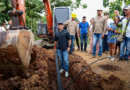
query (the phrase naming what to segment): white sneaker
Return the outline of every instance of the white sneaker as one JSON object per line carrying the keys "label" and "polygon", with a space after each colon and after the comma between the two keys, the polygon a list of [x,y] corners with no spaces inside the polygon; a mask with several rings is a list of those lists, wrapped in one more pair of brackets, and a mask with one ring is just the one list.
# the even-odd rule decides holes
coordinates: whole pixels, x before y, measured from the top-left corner
{"label": "white sneaker", "polygon": [[111,61],[114,61],[114,57],[111,57]]}
{"label": "white sneaker", "polygon": [[61,68],[60,73],[62,73],[64,69],[62,69]]}
{"label": "white sneaker", "polygon": [[65,77],[68,77],[69,75],[67,70],[65,73]]}
{"label": "white sneaker", "polygon": [[111,55],[109,55],[108,58],[111,58]]}

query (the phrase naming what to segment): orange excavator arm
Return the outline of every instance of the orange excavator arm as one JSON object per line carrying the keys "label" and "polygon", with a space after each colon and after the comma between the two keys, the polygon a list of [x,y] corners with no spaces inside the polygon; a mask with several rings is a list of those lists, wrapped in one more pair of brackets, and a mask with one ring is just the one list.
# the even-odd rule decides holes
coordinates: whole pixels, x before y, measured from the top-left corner
{"label": "orange excavator arm", "polygon": [[[23,11],[23,16],[22,14],[23,18],[23,20],[22,22],[22,17],[19,17],[20,19],[19,23],[21,23],[19,24],[23,26],[26,25],[25,14],[25,0],[11,0],[12,8],[14,8],[14,9]],[[24,24],[23,22],[24,21]]]}
{"label": "orange excavator arm", "polygon": [[54,38],[53,37],[53,20],[52,13],[51,9],[50,0],[43,0],[44,5],[45,9],[45,10],[47,21],[48,33],[49,31],[50,37]]}

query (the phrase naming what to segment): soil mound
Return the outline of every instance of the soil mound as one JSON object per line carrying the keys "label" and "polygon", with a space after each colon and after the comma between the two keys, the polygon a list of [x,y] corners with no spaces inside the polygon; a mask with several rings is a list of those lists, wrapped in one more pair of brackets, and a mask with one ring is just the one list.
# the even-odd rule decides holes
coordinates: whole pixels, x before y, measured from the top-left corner
{"label": "soil mound", "polygon": [[[58,90],[57,85],[57,81],[55,63],[55,53],[52,49],[48,50],[40,47],[36,47],[34,44],[31,56],[31,61],[29,67],[28,66],[29,77],[30,78],[26,79],[21,76],[11,77],[10,78],[6,80],[2,80],[3,75],[0,75],[0,90]],[[76,79],[74,83],[72,83],[68,90],[106,90],[122,90],[124,89],[124,85],[122,81],[118,78],[116,76],[110,75],[112,76],[108,78],[110,79],[105,79],[92,71],[91,67],[89,67],[81,73]],[[70,69],[69,74],[70,76],[67,78],[65,78],[64,73],[64,71],[61,75],[61,77],[64,90],[67,86],[76,75],[86,66],[87,66],[87,62],[84,61],[80,56],[76,55],[69,56]]]}

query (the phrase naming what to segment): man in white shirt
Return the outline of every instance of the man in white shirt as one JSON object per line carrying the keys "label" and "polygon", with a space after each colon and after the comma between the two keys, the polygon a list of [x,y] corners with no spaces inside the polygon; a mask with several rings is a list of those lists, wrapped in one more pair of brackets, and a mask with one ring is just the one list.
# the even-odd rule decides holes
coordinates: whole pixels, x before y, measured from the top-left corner
{"label": "man in white shirt", "polygon": [[2,23],[2,31],[6,31],[5,26],[6,28],[6,24],[4,23]]}
{"label": "man in white shirt", "polygon": [[[128,59],[130,51],[130,22],[127,27],[126,32],[123,33],[126,33],[124,40],[122,41],[120,45],[121,45],[120,48],[120,59],[117,61],[122,61],[124,59],[126,61],[130,61]],[[125,31],[125,26],[126,28],[127,21],[130,17],[130,6],[126,6],[124,9],[125,15],[126,15],[124,19],[122,21],[122,30]],[[124,51],[126,47],[126,52],[124,55]]]}
{"label": "man in white shirt", "polygon": [[[103,39],[103,53],[104,51],[107,55],[109,52],[109,46],[107,42],[107,36],[108,32],[107,30]],[[114,22],[113,19],[109,18],[109,13],[104,13],[104,16],[108,17],[107,18],[107,28],[108,26],[109,24],[110,26],[110,23]]]}

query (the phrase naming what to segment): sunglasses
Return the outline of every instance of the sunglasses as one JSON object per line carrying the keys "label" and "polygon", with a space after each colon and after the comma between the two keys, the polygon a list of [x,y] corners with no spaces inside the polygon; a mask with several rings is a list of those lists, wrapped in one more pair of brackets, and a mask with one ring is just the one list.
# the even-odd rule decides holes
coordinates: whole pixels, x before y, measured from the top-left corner
{"label": "sunglasses", "polygon": [[128,11],[128,9],[124,9],[124,12]]}

